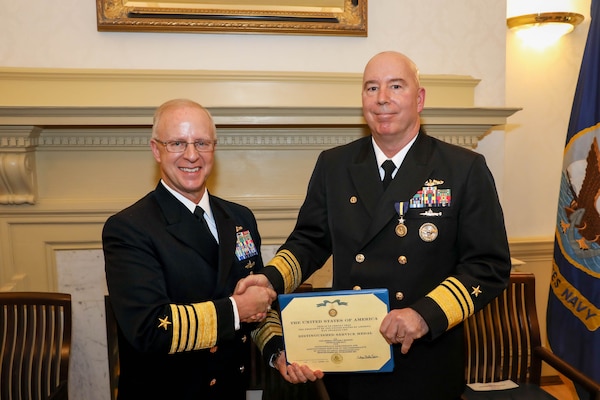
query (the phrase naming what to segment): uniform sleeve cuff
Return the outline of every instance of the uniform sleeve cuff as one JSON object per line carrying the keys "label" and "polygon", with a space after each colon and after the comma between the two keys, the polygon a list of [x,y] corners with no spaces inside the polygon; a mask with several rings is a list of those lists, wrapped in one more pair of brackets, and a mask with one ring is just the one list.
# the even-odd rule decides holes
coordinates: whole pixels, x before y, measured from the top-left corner
{"label": "uniform sleeve cuff", "polygon": [[240,329],[240,321],[239,314],[236,302],[233,297],[229,297],[233,307],[234,325],[234,330],[237,331]]}

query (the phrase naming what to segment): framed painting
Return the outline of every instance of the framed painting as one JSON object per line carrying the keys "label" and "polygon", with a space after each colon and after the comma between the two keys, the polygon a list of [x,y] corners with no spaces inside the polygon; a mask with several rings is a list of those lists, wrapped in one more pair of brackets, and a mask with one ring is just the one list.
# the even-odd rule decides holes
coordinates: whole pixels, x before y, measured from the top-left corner
{"label": "framed painting", "polygon": [[191,32],[224,33],[252,33],[354,36],[367,36],[367,0],[214,0],[210,3],[205,0],[170,0],[148,1],[124,0],[97,0],[97,26],[99,31]]}

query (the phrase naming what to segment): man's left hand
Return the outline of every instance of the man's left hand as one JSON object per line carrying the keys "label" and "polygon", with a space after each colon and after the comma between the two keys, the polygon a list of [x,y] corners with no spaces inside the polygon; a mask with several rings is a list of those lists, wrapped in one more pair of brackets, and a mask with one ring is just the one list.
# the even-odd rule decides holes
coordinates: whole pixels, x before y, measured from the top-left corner
{"label": "man's left hand", "polygon": [[402,344],[401,350],[402,354],[407,354],[414,341],[424,336],[429,332],[429,328],[426,322],[419,313],[409,307],[402,309],[395,309],[390,311],[383,320],[379,330],[389,344]]}

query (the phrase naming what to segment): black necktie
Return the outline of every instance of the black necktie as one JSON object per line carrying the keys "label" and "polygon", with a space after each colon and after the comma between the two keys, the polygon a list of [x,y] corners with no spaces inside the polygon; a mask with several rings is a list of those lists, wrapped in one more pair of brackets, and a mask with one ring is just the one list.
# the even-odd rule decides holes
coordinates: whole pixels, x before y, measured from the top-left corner
{"label": "black necktie", "polygon": [[382,167],[385,171],[385,175],[382,182],[384,190],[387,189],[387,188],[389,184],[392,180],[392,173],[395,169],[396,167],[392,160],[388,159],[382,163]]}
{"label": "black necktie", "polygon": [[215,241],[216,243],[216,240],[213,235],[204,216],[204,211],[202,207],[198,206],[195,207],[194,214],[197,219],[201,221],[207,232]]}
{"label": "black necktie", "polygon": [[194,214],[204,228],[205,232],[200,234],[198,238],[201,242],[203,249],[202,253],[205,258],[212,267],[218,268],[219,262],[219,246],[209,227],[207,222],[204,216],[204,211],[201,207],[197,206],[195,207]]}

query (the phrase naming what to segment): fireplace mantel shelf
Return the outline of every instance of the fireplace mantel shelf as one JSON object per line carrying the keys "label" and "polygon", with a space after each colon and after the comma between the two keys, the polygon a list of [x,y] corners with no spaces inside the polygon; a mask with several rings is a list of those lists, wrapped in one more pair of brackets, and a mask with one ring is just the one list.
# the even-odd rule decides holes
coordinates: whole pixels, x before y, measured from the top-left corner
{"label": "fireplace mantel shelf", "polygon": [[[0,172],[4,178],[0,183],[0,204],[35,204],[37,191],[36,152],[43,150],[92,151],[115,151],[147,149],[154,107],[58,106],[2,106],[0,110]],[[245,150],[323,149],[347,143],[369,133],[359,107],[209,107],[218,128],[219,150]],[[479,139],[496,126],[504,125],[507,118],[519,109],[512,108],[449,107],[433,107],[422,110],[422,121],[428,133],[447,142],[475,149]]]}
{"label": "fireplace mantel shelf", "polygon": [[[139,126],[150,125],[155,107],[72,107],[0,106],[0,126],[83,126]],[[218,125],[327,125],[365,125],[360,107],[208,107]],[[520,108],[455,107],[427,107],[421,112],[424,125],[480,125],[490,127],[504,124],[507,118]]]}

